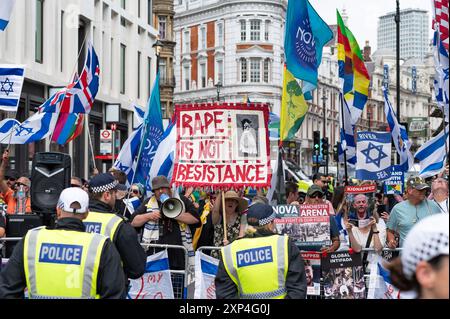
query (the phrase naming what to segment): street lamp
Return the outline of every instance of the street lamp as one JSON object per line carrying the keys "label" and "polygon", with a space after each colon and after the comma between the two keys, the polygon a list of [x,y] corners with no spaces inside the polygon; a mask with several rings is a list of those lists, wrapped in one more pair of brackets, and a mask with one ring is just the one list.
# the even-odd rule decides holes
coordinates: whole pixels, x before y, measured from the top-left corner
{"label": "street lamp", "polygon": [[152,46],[155,50],[157,60],[156,63],[156,70],[157,74],[159,72],[159,68],[160,52],[161,49],[164,45],[164,43],[158,39],[157,40]]}
{"label": "street lamp", "polygon": [[220,90],[223,85],[222,85],[221,81],[220,81],[215,84],[215,85],[217,92],[217,100],[219,103],[220,99]]}

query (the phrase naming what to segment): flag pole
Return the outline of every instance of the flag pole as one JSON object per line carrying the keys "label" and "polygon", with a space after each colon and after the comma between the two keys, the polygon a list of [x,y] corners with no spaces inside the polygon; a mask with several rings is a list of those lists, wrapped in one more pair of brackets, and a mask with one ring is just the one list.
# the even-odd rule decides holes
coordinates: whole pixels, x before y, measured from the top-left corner
{"label": "flag pole", "polygon": [[[348,177],[347,158],[346,153],[347,145],[345,149],[343,149],[344,161],[344,186],[347,186],[348,184]],[[345,134],[345,126],[344,113],[343,100],[343,96],[341,92],[340,94],[340,98],[341,114],[342,130],[344,130],[344,136]],[[341,149],[342,147],[342,140],[341,142]]]}
{"label": "flag pole", "polygon": [[[89,123],[86,115],[85,120],[85,124],[87,128],[87,131],[89,143],[91,151],[93,163],[94,170],[98,169],[97,168],[96,165],[94,151],[91,136],[89,127]],[[86,130],[85,131],[86,133]]]}
{"label": "flag pole", "polygon": [[224,241],[227,241],[227,224],[226,219],[225,202],[225,193],[226,192],[222,191],[222,207],[223,219],[224,237]]}

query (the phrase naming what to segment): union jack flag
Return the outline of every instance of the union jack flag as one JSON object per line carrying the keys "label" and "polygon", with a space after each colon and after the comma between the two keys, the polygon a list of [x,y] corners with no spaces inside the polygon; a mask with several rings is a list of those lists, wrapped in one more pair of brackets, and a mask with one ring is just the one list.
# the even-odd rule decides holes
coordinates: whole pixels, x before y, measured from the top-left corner
{"label": "union jack flag", "polygon": [[85,65],[79,77],[74,77],[74,80],[66,87],[58,91],[39,108],[41,112],[58,112],[58,108],[60,113],[89,113],[92,106],[99,87],[99,73],[100,75],[99,61],[93,46],[89,44]]}

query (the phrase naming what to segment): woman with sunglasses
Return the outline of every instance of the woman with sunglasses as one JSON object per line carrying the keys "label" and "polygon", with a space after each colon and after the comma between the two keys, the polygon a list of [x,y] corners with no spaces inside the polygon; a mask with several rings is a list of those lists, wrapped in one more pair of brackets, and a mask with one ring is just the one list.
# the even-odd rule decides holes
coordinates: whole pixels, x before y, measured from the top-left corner
{"label": "woman with sunglasses", "polygon": [[0,191],[7,206],[7,214],[19,214],[32,213],[31,207],[30,192],[31,182],[28,178],[23,176],[17,179],[15,183],[13,188],[10,188],[5,180],[5,172],[8,165],[9,159],[9,151],[8,149],[4,151],[2,158],[2,162],[0,166]]}

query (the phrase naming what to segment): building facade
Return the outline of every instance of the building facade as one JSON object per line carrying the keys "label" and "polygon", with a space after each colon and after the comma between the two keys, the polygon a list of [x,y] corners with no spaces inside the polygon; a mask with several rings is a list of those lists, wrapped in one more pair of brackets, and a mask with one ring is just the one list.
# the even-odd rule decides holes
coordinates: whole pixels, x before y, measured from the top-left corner
{"label": "building facade", "polygon": [[170,118],[173,114],[173,96],[175,85],[174,69],[173,66],[175,45],[173,27],[174,29],[174,0],[153,0],[154,27],[158,30],[158,36],[163,46],[161,47],[159,59],[160,84],[161,109],[163,118]]}
{"label": "building facade", "polygon": [[[430,28],[427,10],[415,9],[406,9],[400,11],[400,57],[403,59],[417,58],[424,59],[429,51],[429,28]],[[377,50],[384,49],[396,50],[396,31],[395,12],[391,12],[387,14],[379,17],[377,33]]]}
{"label": "building facade", "polygon": [[225,1],[213,0],[175,0],[175,41],[177,45],[175,49],[175,84],[174,103],[210,103],[219,100],[234,103],[249,102],[270,104],[272,111],[279,114],[281,100],[284,57],[283,48],[286,1],[272,0],[241,1],[237,0]]}
{"label": "building facade", "polygon": [[[0,32],[0,63],[8,64],[24,64],[26,77],[16,118],[22,122],[38,110],[37,109],[50,95],[52,89],[66,86],[74,76],[75,71],[81,72],[86,54],[86,42],[91,41],[99,58],[100,68],[100,88],[81,135],[64,147],[49,142],[49,138],[36,143],[12,146],[11,159],[12,167],[23,173],[30,173],[32,160],[35,153],[41,151],[59,151],[70,154],[72,158],[72,174],[78,176],[87,178],[92,172],[94,157],[100,155],[100,130],[110,128],[106,121],[106,110],[108,104],[120,104],[120,120],[117,124],[116,145],[118,151],[133,128],[133,112],[130,106],[133,103],[146,106],[155,75],[156,66],[155,51],[152,47],[156,40],[157,31],[153,26],[152,0],[70,0],[66,1],[52,0],[17,0],[8,26],[5,32]],[[112,161],[96,158],[95,163],[100,171],[110,166]],[[16,116],[2,112],[2,118]],[[90,146],[92,141],[93,151]]]}

